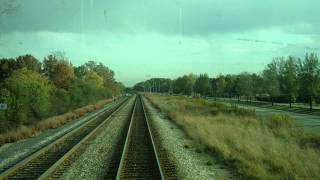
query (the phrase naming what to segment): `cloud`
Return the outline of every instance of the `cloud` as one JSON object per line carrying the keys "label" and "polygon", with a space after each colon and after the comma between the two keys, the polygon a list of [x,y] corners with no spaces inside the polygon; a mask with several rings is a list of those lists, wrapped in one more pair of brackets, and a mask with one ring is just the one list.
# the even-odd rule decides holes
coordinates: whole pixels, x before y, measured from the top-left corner
{"label": "cloud", "polygon": [[[319,15],[320,1],[316,0],[310,0],[307,2],[304,0],[282,0],[284,1],[272,0],[265,1],[259,0],[204,0],[200,1],[196,0],[142,0],[138,1],[124,0],[94,0],[89,1],[83,0],[29,0],[27,1],[21,1],[21,9],[19,13],[13,16],[0,19],[3,24],[2,31],[45,31],[68,32],[95,32],[103,31],[114,32],[137,33],[144,31],[172,35],[197,36],[208,36],[215,33],[230,33],[284,26],[300,24],[309,24],[310,26],[319,27],[320,24],[318,20]],[[307,29],[292,30],[302,33],[311,31]],[[315,27],[314,33],[320,33],[320,29]],[[83,2],[83,11],[81,10],[82,4]]]}

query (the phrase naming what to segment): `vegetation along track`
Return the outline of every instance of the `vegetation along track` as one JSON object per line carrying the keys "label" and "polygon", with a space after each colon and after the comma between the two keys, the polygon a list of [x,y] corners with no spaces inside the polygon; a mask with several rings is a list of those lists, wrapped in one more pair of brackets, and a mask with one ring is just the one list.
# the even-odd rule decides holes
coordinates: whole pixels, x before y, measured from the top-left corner
{"label": "vegetation along track", "polygon": [[163,162],[167,161],[165,156],[160,156],[161,153],[157,151],[157,147],[155,143],[154,136],[150,128],[147,115],[145,110],[141,96],[138,96],[136,101],[128,131],[121,159],[117,173],[116,179],[176,179],[174,168],[167,168],[166,165],[168,164],[160,164]]}
{"label": "vegetation along track", "polygon": [[90,120],[47,146],[36,152],[30,156],[5,171],[0,175],[0,179],[36,179],[40,177],[45,178],[51,178],[60,177],[62,174],[64,169],[71,165],[73,158],[78,155],[85,150],[85,148],[89,141],[95,138],[101,129],[102,125],[108,122],[108,121],[112,116],[115,113],[120,110],[127,101],[122,99],[118,104],[109,110],[94,117]]}

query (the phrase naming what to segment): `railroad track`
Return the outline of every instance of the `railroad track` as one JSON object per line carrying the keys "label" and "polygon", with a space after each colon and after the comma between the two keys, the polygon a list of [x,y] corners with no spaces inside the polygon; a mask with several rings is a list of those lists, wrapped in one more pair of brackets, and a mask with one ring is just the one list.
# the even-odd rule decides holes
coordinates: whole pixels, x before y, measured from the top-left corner
{"label": "railroad track", "polygon": [[141,96],[139,95],[136,101],[130,123],[123,150],[116,177],[116,179],[176,179],[175,168],[171,166],[167,158],[159,147],[156,143],[154,135],[150,127],[148,118]]}
{"label": "railroad track", "polygon": [[91,140],[92,140],[100,133],[102,129],[101,127],[108,122],[111,117],[124,106],[128,100],[123,100],[109,110],[94,117],[93,118],[77,128],[66,134],[57,140],[26,158],[5,171],[0,175],[0,179],[38,179],[36,178],[45,179],[50,179],[59,178],[63,173],[65,169],[71,165],[75,157],[82,153],[85,149]]}
{"label": "railroad track", "polygon": [[103,129],[108,121],[115,116],[120,115],[124,107],[130,108],[129,112],[128,122],[124,127],[113,152],[110,164],[105,173],[104,179],[177,179],[174,167],[168,159],[164,149],[162,147],[156,132],[150,126],[147,114],[141,96],[131,99],[131,104],[134,99],[134,106],[127,106],[125,101],[120,103],[101,116],[97,116],[84,124],[65,135],[51,144],[33,154],[1,174],[0,179],[57,179],[61,178],[63,174],[71,165],[79,155],[81,155],[90,144]]}

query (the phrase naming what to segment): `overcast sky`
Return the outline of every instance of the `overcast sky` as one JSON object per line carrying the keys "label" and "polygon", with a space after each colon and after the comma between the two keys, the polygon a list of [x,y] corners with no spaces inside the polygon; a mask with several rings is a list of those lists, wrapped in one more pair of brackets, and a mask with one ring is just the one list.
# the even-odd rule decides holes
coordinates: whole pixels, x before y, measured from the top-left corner
{"label": "overcast sky", "polygon": [[74,65],[79,65],[89,60],[101,61],[115,71],[117,80],[129,86],[151,77],[165,77],[174,78],[181,75],[191,73],[206,73],[213,77],[221,73],[260,72],[273,57],[292,55],[301,57],[307,52],[319,52],[320,44],[320,0],[314,0],[194,0],[43,0],[17,0],[20,6],[18,10],[12,14],[0,17],[0,57],[14,57],[24,54],[31,54],[40,59],[53,52],[62,51],[71,60]]}

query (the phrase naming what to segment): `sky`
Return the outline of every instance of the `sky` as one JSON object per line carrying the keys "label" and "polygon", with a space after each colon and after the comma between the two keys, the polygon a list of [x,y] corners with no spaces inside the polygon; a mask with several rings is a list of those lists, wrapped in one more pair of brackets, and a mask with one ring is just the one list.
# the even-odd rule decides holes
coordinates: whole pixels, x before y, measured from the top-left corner
{"label": "sky", "polygon": [[63,52],[71,61],[75,65],[80,65],[90,60],[101,62],[114,70],[117,80],[123,83],[127,86],[131,86],[140,81],[155,77],[175,78],[184,74],[194,73],[195,74],[206,73],[210,76],[216,76],[220,74],[248,72],[260,72],[274,57],[291,55],[301,57],[307,52],[320,52],[320,0],[314,0],[218,0],[91,0],[16,0],[19,9],[9,14],[0,16],[0,57],[14,57],[25,54],[31,54],[40,59],[54,52]]}

